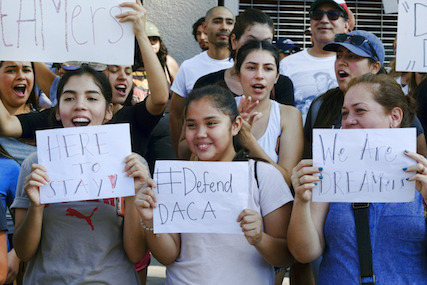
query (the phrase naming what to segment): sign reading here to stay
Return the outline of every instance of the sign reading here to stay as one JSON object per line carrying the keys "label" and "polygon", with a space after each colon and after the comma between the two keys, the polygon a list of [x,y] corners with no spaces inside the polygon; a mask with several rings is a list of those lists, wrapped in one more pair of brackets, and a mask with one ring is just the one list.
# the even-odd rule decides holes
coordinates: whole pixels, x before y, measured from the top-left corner
{"label": "sign reading here to stay", "polygon": [[108,125],[64,128],[36,131],[38,160],[40,164],[44,166],[50,179],[50,183],[41,187],[40,192],[41,203],[65,202],[106,198],[130,196],[135,195],[133,178],[125,177],[124,166],[124,160],[131,152],[129,124],[114,124]]}

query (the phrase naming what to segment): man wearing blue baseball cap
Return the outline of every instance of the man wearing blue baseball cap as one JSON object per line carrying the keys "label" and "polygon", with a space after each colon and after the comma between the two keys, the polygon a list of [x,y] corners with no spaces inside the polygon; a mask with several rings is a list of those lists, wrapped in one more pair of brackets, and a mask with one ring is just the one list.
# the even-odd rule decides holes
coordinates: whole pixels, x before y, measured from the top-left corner
{"label": "man wearing blue baseball cap", "polygon": [[288,56],[297,52],[301,50],[300,49],[291,39],[287,38],[278,38],[274,44],[276,48],[277,48],[279,52],[280,60],[281,60],[287,56]]}
{"label": "man wearing blue baseball cap", "polygon": [[294,90],[296,107],[301,111],[304,122],[311,102],[318,96],[327,91],[322,89],[322,86],[318,86],[318,81],[316,82],[315,74],[328,74],[332,80],[330,86],[336,87],[337,83],[335,79],[334,67],[335,57],[335,53],[330,51],[323,50],[323,46],[328,43],[334,41],[335,34],[346,33],[349,31],[350,23],[348,19],[350,12],[344,0],[315,0],[312,4],[309,11],[310,20],[311,36],[313,46],[310,48],[284,58],[280,63],[280,73],[289,77],[292,81],[294,85]]}

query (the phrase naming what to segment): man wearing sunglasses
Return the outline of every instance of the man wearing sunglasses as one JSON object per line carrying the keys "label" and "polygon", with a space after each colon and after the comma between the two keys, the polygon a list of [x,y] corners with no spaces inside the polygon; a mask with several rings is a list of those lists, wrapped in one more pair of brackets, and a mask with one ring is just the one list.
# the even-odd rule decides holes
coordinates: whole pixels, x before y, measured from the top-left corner
{"label": "man wearing sunglasses", "polygon": [[315,76],[317,74],[329,74],[333,81],[330,86],[337,87],[334,70],[335,52],[331,52],[323,50],[323,46],[329,42],[333,42],[336,34],[347,33],[349,29],[349,24],[348,16],[350,12],[344,0],[315,0],[312,4],[309,11],[310,20],[311,38],[313,46],[310,48],[284,58],[280,63],[280,73],[289,77],[292,81],[294,85],[294,92],[296,107],[301,111],[304,123],[311,102],[322,93]]}

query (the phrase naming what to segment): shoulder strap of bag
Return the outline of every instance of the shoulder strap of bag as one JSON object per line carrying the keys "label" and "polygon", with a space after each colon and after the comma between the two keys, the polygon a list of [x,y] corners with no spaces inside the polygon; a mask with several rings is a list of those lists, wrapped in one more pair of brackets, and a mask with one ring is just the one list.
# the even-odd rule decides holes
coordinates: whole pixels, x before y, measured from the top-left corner
{"label": "shoulder strap of bag", "polygon": [[356,229],[358,249],[359,260],[360,266],[360,284],[365,285],[375,284],[375,277],[373,273],[372,256],[372,251],[370,239],[369,228],[369,203],[353,203],[352,205],[354,212]]}
{"label": "shoulder strap of bag", "polygon": [[257,171],[257,165],[258,161],[256,160],[255,159],[254,166],[254,172],[255,178],[257,185],[258,189],[259,187],[259,183]]}

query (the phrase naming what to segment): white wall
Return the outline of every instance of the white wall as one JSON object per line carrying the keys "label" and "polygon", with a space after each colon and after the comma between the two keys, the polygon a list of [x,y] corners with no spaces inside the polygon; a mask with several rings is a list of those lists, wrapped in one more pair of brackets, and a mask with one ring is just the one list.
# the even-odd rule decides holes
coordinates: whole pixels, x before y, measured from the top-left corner
{"label": "white wall", "polygon": [[[190,58],[201,51],[192,34],[192,25],[196,20],[205,15],[206,11],[212,7],[217,6],[218,0],[144,0],[143,2],[148,14],[147,19],[155,24],[159,29],[162,39],[165,43],[170,55],[176,59],[180,65],[186,59]],[[224,5],[229,8],[236,16],[238,9],[238,0],[227,0]]]}

